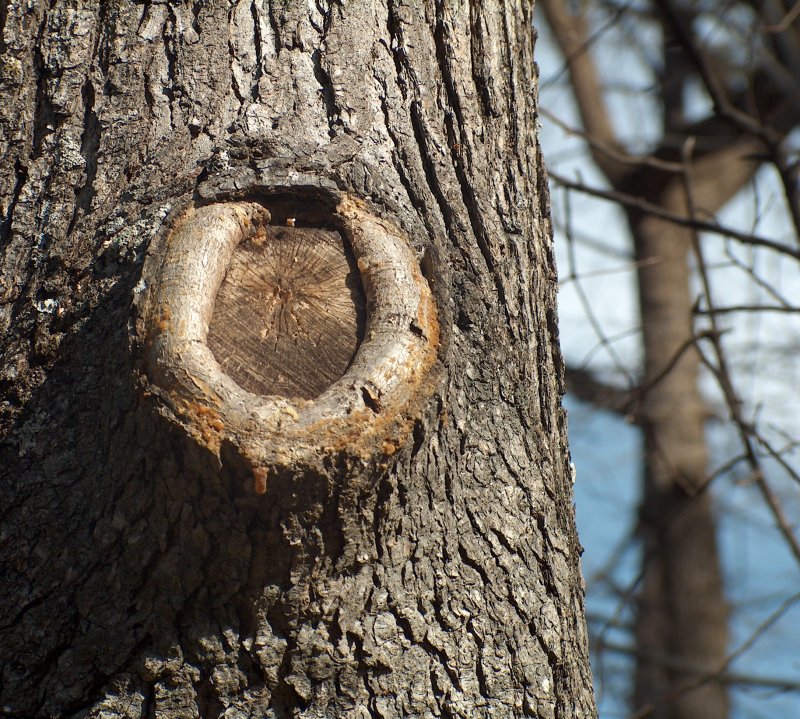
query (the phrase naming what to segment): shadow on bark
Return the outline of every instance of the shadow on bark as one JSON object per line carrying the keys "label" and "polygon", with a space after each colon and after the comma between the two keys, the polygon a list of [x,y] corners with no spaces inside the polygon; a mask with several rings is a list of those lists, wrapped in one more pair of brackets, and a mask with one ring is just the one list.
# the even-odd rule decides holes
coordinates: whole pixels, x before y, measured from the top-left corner
{"label": "shadow on bark", "polygon": [[[19,446],[26,455],[22,472],[3,481],[5,554],[17,560],[2,567],[2,704],[10,716],[66,715],[90,707],[117,683],[140,684],[142,692],[184,665],[196,667],[197,705],[213,709],[215,677],[203,675],[202,667],[218,666],[232,651],[248,688],[266,684],[274,704],[298,700],[281,676],[287,672],[280,655],[304,608],[313,601],[310,578],[346,569],[339,506],[363,504],[357,488],[349,486],[341,499],[325,476],[279,475],[271,478],[266,496],[253,494],[251,470],[222,448],[223,466],[208,450],[189,442],[153,410],[136,385],[128,342],[127,312],[133,281],[120,281],[79,332],[64,339],[58,363],[26,407],[2,451],[1,466],[21,466],[12,455]],[[266,627],[273,635],[249,648],[219,645],[222,638],[254,637]]]}

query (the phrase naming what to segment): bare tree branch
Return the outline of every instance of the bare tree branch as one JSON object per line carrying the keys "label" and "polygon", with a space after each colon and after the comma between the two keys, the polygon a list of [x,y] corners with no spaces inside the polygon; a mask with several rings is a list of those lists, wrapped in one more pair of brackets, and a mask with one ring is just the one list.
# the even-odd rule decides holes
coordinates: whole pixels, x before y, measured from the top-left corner
{"label": "bare tree branch", "polygon": [[[708,272],[702,246],[695,227],[693,231],[693,247],[697,262],[706,302],[712,310],[709,315],[712,330],[710,338],[716,361],[712,362],[700,351],[701,358],[717,378],[719,385],[727,404],[733,423],[737,428],[744,451],[752,470],[755,483],[771,512],[780,531],[799,564],[800,562],[800,544],[776,495],[766,480],[766,476],[751,440],[752,428],[742,414],[742,403],[735,390],[726,355],[721,344],[720,332],[713,309],[714,304]],[[692,177],[689,169],[691,158],[691,143],[687,143],[685,150],[687,169],[685,177],[685,188],[690,217],[694,217]]]}
{"label": "bare tree branch", "polygon": [[670,212],[655,204],[647,201],[640,197],[616,191],[593,188],[581,182],[570,180],[559,173],[550,170],[548,174],[550,178],[565,187],[593,196],[605,199],[628,208],[635,209],[680,226],[690,228],[694,227],[699,231],[710,232],[735,239],[745,244],[767,248],[796,259],[800,259],[800,251],[764,237],[740,231],[734,228],[698,219],[691,219],[679,214]]}
{"label": "bare tree branch", "polygon": [[590,404],[598,409],[608,410],[624,416],[631,402],[631,391],[622,389],[602,381],[590,369],[575,367],[568,364],[566,368],[567,391],[579,399]]}

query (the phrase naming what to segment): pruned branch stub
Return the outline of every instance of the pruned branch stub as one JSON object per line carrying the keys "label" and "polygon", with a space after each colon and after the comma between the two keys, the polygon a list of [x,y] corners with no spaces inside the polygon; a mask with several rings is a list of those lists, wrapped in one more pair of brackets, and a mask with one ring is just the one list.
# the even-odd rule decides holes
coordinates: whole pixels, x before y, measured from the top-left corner
{"label": "pruned branch stub", "polygon": [[342,194],[320,199],[294,191],[186,208],[152,244],[135,302],[139,318],[136,335],[147,392],[156,397],[158,410],[186,433],[219,456],[222,445],[231,445],[251,466],[257,492],[266,491],[268,477],[275,472],[319,469],[330,456],[345,457],[360,464],[384,460],[403,444],[431,384],[430,376],[436,357],[439,333],[435,303],[407,237],[394,223],[375,214],[361,200]]}

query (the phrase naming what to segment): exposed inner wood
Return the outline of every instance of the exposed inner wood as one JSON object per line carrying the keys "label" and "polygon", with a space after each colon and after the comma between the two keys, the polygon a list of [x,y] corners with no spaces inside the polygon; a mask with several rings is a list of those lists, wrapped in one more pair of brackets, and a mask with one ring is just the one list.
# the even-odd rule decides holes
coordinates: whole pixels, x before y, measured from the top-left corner
{"label": "exposed inner wood", "polygon": [[226,275],[217,296],[209,328],[208,345],[225,372],[243,388],[255,394],[313,399],[342,376],[350,364],[363,335],[365,320],[365,300],[358,271],[343,237],[339,232],[316,228],[268,226],[251,239],[240,243],[234,252]]}

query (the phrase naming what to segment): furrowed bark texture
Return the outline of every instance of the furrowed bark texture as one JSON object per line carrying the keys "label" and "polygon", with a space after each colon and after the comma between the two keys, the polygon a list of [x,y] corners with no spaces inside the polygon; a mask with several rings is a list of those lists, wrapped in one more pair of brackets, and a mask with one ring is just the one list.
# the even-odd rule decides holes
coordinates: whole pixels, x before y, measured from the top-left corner
{"label": "furrowed bark texture", "polygon": [[[0,713],[18,717],[512,717],[589,717],[594,715],[570,483],[555,309],[556,284],[544,170],[537,143],[531,6],[527,3],[292,3],[273,1],[139,3],[33,1],[2,4],[1,232],[3,441],[0,450]],[[406,232],[435,296],[441,330],[437,362],[401,443],[384,446],[379,463],[329,459],[313,470],[280,473],[254,493],[251,470],[234,448],[186,435],[142,384],[134,304],[150,242],[186,206],[316,182],[361,200]]]}

